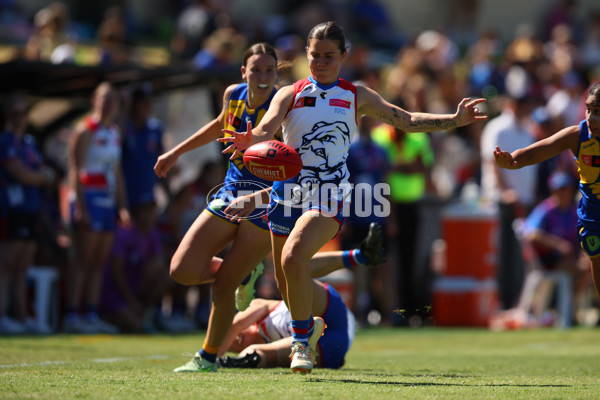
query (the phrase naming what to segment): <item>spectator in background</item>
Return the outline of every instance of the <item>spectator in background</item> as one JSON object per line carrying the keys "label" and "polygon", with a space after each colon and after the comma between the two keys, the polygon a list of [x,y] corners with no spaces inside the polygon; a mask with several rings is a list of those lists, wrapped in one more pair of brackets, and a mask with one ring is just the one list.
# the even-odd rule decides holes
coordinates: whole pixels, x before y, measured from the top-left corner
{"label": "spectator in background", "polygon": [[[155,192],[159,183],[167,198],[171,198],[167,178],[159,179],[154,172],[153,168],[157,158],[164,152],[163,143],[163,124],[157,119],[152,117],[153,109],[153,95],[151,86],[149,82],[144,82],[137,85],[131,92],[129,99],[129,114],[123,125],[123,143],[121,161],[128,203],[131,209],[141,204],[156,203]],[[156,321],[161,329],[172,332],[190,331],[194,329],[193,323],[184,317],[186,288],[179,285],[171,285],[172,305],[171,315],[167,317],[157,310]]]}
{"label": "spectator in background", "polygon": [[567,291],[568,294],[564,300],[564,308],[559,316],[559,325],[563,327],[571,326],[573,319],[573,299],[579,298],[590,282],[590,273],[587,260],[578,243],[577,234],[577,223],[576,182],[570,174],[562,171],[555,171],[548,180],[548,185],[551,191],[551,195],[536,206],[525,221],[524,230],[524,240],[531,245],[543,272],[564,271],[568,273],[570,286]]}
{"label": "spectator in background", "polygon": [[232,27],[222,28],[215,31],[205,40],[203,48],[193,57],[193,64],[196,69],[213,69],[231,67],[235,65],[246,44],[246,39]]}
{"label": "spectator in background", "polygon": [[405,311],[402,318],[391,322],[401,325],[407,324],[411,316],[417,314],[417,309],[421,308],[418,303],[416,287],[420,287],[416,281],[414,272],[417,267],[415,263],[420,225],[420,201],[423,197],[430,182],[430,171],[434,161],[434,155],[428,134],[423,132],[406,132],[388,125],[383,124],[372,130],[372,140],[386,150],[390,167],[387,177],[391,192],[389,197],[392,203],[391,218],[387,221],[392,239],[397,243],[398,257],[396,268],[396,289],[399,297],[398,306]]}
{"label": "spectator in background", "polygon": [[583,64],[583,57],[579,48],[574,42],[572,28],[565,24],[561,24],[554,27],[552,31],[552,36],[550,40],[544,44],[545,55],[553,70],[559,76],[563,76],[571,71],[575,71],[579,70]]}
{"label": "spectator in background", "polygon": [[69,165],[68,174],[71,193],[70,213],[73,232],[73,239],[75,258],[67,273],[66,311],[64,318],[64,331],[75,333],[116,333],[119,329],[105,322],[99,317],[98,309],[102,284],[102,271],[111,248],[118,219],[126,226],[130,221],[120,163],[121,157],[121,136],[114,121],[119,104],[115,89],[105,81],[97,87],[93,95],[91,113],[77,125],[69,141]]}
{"label": "spectator in background", "polygon": [[[491,329],[498,330],[553,325],[564,328],[571,326],[575,319],[575,310],[578,303],[590,282],[590,275],[587,258],[578,243],[577,226],[576,180],[566,172],[554,171],[547,182],[552,194],[536,206],[526,219],[520,232],[524,258],[527,264],[527,270],[518,305],[514,308],[502,312],[490,322]],[[556,287],[556,319],[548,313],[552,293],[548,289],[553,289],[548,284]]]}
{"label": "spectator in background", "polygon": [[168,270],[160,235],[155,223],[156,219],[156,206],[152,200],[137,202],[132,208],[132,222],[131,226],[117,228],[110,256],[104,266],[104,270],[100,312],[103,318],[117,327],[123,332],[150,332],[154,330],[153,321],[155,314],[155,308],[164,294],[174,283],[168,275]]}
{"label": "spectator in background", "polygon": [[523,261],[519,244],[513,229],[515,218],[524,218],[534,205],[536,184],[537,166],[528,167],[521,169],[517,172],[509,172],[498,167],[495,162],[491,151],[497,146],[511,150],[523,147],[535,142],[530,127],[530,118],[534,105],[533,99],[527,95],[524,90],[517,96],[506,98],[501,114],[488,122],[482,133],[481,140],[481,192],[483,200],[499,205],[500,230],[499,263],[498,278],[501,304],[506,308],[512,307],[517,299],[523,273]]}
{"label": "spectator in background", "polygon": [[34,34],[30,36],[25,47],[25,59],[32,61],[39,61],[59,63],[72,61],[75,55],[75,50],[67,34],[68,16],[68,8],[63,2],[55,2],[41,9],[34,16],[34,25],[35,29]]}
{"label": "spectator in background", "polygon": [[581,54],[583,59],[584,67],[587,70],[592,69],[600,65],[600,7],[596,6],[592,11],[590,16],[589,25],[586,30],[586,34],[581,45]]}
{"label": "spectator in background", "polygon": [[[575,162],[570,154],[563,152],[538,164],[538,170],[536,180],[536,199],[535,204],[547,198],[551,195],[551,190],[548,184],[551,174],[555,171],[560,170],[568,173],[575,177],[577,176],[577,167]],[[531,129],[535,141],[539,141],[548,137],[554,133],[554,122],[548,112],[546,107],[542,106],[538,106],[532,113],[531,117],[532,121]]]}
{"label": "spectator in background", "polygon": [[121,8],[117,6],[113,6],[107,10],[97,32],[97,36],[100,48],[100,64],[121,65],[130,59],[128,31],[125,17]]}
{"label": "spectator in background", "polygon": [[[353,185],[353,195],[351,213],[342,228],[342,248],[353,248],[359,245],[361,241],[368,234],[370,223],[375,222],[385,227],[386,218],[376,214],[376,208],[382,207],[381,200],[387,193],[379,191],[376,185],[384,183],[389,166],[386,150],[371,139],[371,131],[378,121],[368,116],[361,116],[358,127],[358,138],[350,145],[347,163],[350,176],[350,181]],[[373,300],[378,303],[380,311],[391,313],[392,309],[390,302],[392,298],[383,290],[385,286],[381,270],[374,271],[368,266],[355,267],[355,310],[359,323],[365,325],[367,321],[367,315],[373,304]],[[372,294],[371,286],[374,286],[374,292],[376,299],[372,299]],[[377,275],[377,279],[372,279],[372,274]]]}
{"label": "spectator in background", "polygon": [[580,115],[581,102],[582,100],[581,94],[585,88],[583,80],[575,70],[571,70],[560,77],[560,86],[556,92],[550,97],[546,105],[547,110],[553,120],[553,127],[568,126],[577,124],[581,120]]}
{"label": "spectator in background", "polygon": [[[20,334],[27,333],[40,334],[51,333],[50,327],[40,325],[28,315],[26,281],[26,273],[34,258],[37,248],[36,239],[40,233],[40,215],[42,204],[41,186],[56,185],[53,169],[45,166],[43,158],[34,138],[26,133],[28,106],[26,99],[17,95],[6,97],[3,109],[4,129],[0,136],[0,224],[1,228],[0,233],[0,334]],[[12,318],[9,314],[9,306],[13,309]]]}
{"label": "spectator in background", "polygon": [[399,32],[395,29],[395,25],[390,17],[390,13],[382,1],[376,0],[358,0],[353,4],[352,15],[354,16],[353,23],[356,32],[362,40],[366,41],[371,46],[380,48],[395,49],[402,47],[405,40]]}
{"label": "spectator in background", "polygon": [[[123,141],[121,157],[121,162],[129,207],[133,207],[139,203],[155,202],[155,187],[159,181],[153,170],[156,159],[163,153],[163,124],[157,119],[152,117],[153,109],[152,89],[150,84],[146,82],[139,85],[133,89],[129,98],[130,104],[128,117],[123,125]],[[165,178],[159,182],[163,183],[162,187],[167,191],[168,187]]]}
{"label": "spectator in background", "polygon": [[192,0],[186,8],[182,11],[177,20],[176,32],[171,43],[171,49],[176,56],[184,60],[190,59],[201,50],[205,38],[209,36],[215,28],[215,23],[210,0]]}

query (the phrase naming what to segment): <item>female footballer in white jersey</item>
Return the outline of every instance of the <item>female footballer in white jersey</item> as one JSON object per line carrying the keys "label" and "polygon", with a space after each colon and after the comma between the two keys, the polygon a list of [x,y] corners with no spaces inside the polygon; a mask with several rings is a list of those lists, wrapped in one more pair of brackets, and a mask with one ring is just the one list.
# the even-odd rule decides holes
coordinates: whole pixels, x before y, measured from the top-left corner
{"label": "female footballer in white jersey", "polygon": [[[293,371],[311,372],[313,364],[307,340],[314,334],[320,336],[322,319],[313,320],[311,309],[313,290],[307,261],[337,233],[343,220],[343,198],[349,175],[345,162],[352,137],[357,128],[357,121],[363,114],[408,132],[427,132],[455,128],[488,118],[476,108],[486,99],[462,99],[454,115],[411,113],[389,103],[371,89],[354,85],[339,78],[340,69],[347,54],[345,35],[341,26],[332,21],[318,24],[310,31],[306,48],[310,71],[309,77],[279,90],[259,125],[254,128],[249,123],[246,132],[222,131],[229,136],[217,140],[232,143],[224,152],[233,152],[232,158],[254,143],[271,139],[281,126],[284,142],[297,150],[301,156],[304,168],[294,180],[275,183],[268,212],[269,224],[278,285],[292,316],[293,338],[291,367]],[[328,189],[324,198],[316,198],[324,187]]]}

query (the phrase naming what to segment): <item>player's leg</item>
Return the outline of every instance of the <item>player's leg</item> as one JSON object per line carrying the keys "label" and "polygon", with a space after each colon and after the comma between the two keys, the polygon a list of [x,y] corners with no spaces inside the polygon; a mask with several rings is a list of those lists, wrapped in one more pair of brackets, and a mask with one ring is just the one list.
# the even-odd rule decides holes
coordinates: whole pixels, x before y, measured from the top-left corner
{"label": "player's leg", "polygon": [[359,248],[350,250],[322,252],[315,254],[309,262],[309,266],[312,278],[316,278],[321,277],[339,269],[345,268],[352,269],[357,266],[362,265],[378,265],[385,262],[384,235],[381,225],[373,222],[370,227],[367,235],[360,244]]}
{"label": "player's leg", "polygon": [[291,368],[295,371],[308,372],[312,371],[312,361],[310,355],[307,355],[309,345],[316,343],[324,328],[323,321],[314,319],[311,312],[313,297],[313,284],[308,265],[309,261],[320,248],[335,236],[339,229],[339,224],[334,218],[328,217],[315,210],[309,210],[300,217],[282,249],[281,260],[287,286],[287,292],[288,304],[292,318],[293,339]]}
{"label": "player's leg", "polygon": [[191,362],[177,369],[174,372],[209,371],[216,371],[216,357],[219,349],[230,328],[236,312],[234,294],[239,282],[270,252],[270,242],[268,232],[244,221],[239,227],[231,248],[227,253],[218,269],[213,285],[212,298],[212,305],[206,337],[202,348]]}
{"label": "player's leg", "polygon": [[283,247],[287,240],[287,236],[277,236],[271,232],[272,258],[273,258],[275,279],[277,284],[277,287],[281,295],[283,300],[289,308],[289,304],[287,296],[287,285],[283,268],[281,261],[281,256]]}
{"label": "player's leg", "polygon": [[206,342],[212,347],[220,347],[223,339],[231,326],[235,312],[234,292],[240,282],[271,250],[268,232],[244,222],[240,226],[232,246],[224,258],[218,271],[213,286],[212,294],[213,300],[212,310],[207,333]]}
{"label": "player's leg", "polygon": [[116,334],[120,331],[117,327],[102,320],[99,315],[99,308],[103,277],[103,269],[109,256],[114,237],[114,231],[102,231],[100,232],[91,232],[89,238],[89,246],[87,249],[86,263],[88,267],[88,272],[84,286],[84,319],[92,331],[102,333]]}
{"label": "player's leg", "polygon": [[229,222],[204,210],[196,219],[185,235],[172,258],[170,268],[171,277],[177,282],[186,285],[195,285],[209,282],[214,276],[215,269],[212,263],[213,256],[217,254],[225,248],[234,238],[238,229],[238,225]]}
{"label": "player's leg", "polygon": [[591,271],[592,277],[597,294],[600,295],[600,255],[593,257],[590,258]]}

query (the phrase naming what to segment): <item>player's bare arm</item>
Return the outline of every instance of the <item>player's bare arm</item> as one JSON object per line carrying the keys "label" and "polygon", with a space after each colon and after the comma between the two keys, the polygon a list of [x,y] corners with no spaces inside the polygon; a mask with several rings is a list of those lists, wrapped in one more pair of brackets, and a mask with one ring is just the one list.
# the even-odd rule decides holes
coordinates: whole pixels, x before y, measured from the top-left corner
{"label": "player's bare arm", "polygon": [[232,325],[219,350],[218,355],[221,356],[231,349],[238,334],[251,325],[259,321],[268,315],[273,306],[271,305],[277,303],[276,301],[263,299],[254,299],[246,310],[238,313],[235,316]]}
{"label": "player's bare arm", "polygon": [[239,132],[223,129],[223,133],[231,136],[218,138],[217,141],[231,144],[223,152],[223,154],[233,152],[230,159],[236,157],[240,151],[245,149],[253,144],[272,139],[279,130],[293,99],[293,86],[286,86],[278,91],[273,98],[267,111],[258,126],[252,129],[252,124],[248,122],[246,132]]}
{"label": "player's bare arm", "polygon": [[221,111],[217,117],[201,128],[188,138],[170,150],[159,156],[154,168],[155,172],[158,177],[166,177],[167,173],[176,163],[179,157],[187,152],[203,146],[220,137],[222,128],[223,128],[227,102],[231,93],[238,85],[230,85],[225,91]]}
{"label": "player's bare arm", "polygon": [[357,94],[359,105],[358,109],[360,114],[370,116],[377,119],[382,122],[407,132],[430,132],[440,130],[452,129],[470,124],[477,121],[483,121],[487,119],[487,115],[479,110],[478,105],[486,101],[482,98],[473,99],[467,98],[463,99],[458,106],[456,114],[436,114],[409,112],[386,101],[381,96],[371,89],[361,86],[357,86]]}
{"label": "player's bare arm", "polygon": [[579,126],[569,126],[549,137],[534,143],[525,148],[518,149],[511,153],[503,150],[498,147],[494,148],[494,158],[497,165],[502,168],[509,169],[518,169],[522,167],[539,163],[552,157],[565,150],[570,149],[574,155],[577,151],[579,130]]}

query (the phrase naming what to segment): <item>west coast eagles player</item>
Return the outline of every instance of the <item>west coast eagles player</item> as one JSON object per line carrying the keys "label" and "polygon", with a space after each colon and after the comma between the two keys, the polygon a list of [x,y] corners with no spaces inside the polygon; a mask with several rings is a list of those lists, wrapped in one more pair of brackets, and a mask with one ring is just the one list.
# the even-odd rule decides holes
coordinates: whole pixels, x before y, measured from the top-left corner
{"label": "west coast eagles player", "polygon": [[600,83],[595,83],[587,92],[585,102],[585,118],[577,125],[567,127],[548,137],[522,149],[517,149],[511,153],[501,150],[498,146],[494,151],[495,161],[499,167],[510,169],[518,169],[528,165],[536,164],[552,157],[565,150],[570,150],[573,154],[578,167],[580,178],[579,188],[581,195],[578,207],[578,237],[581,246],[590,258],[591,270],[596,290],[600,295],[600,127]]}

